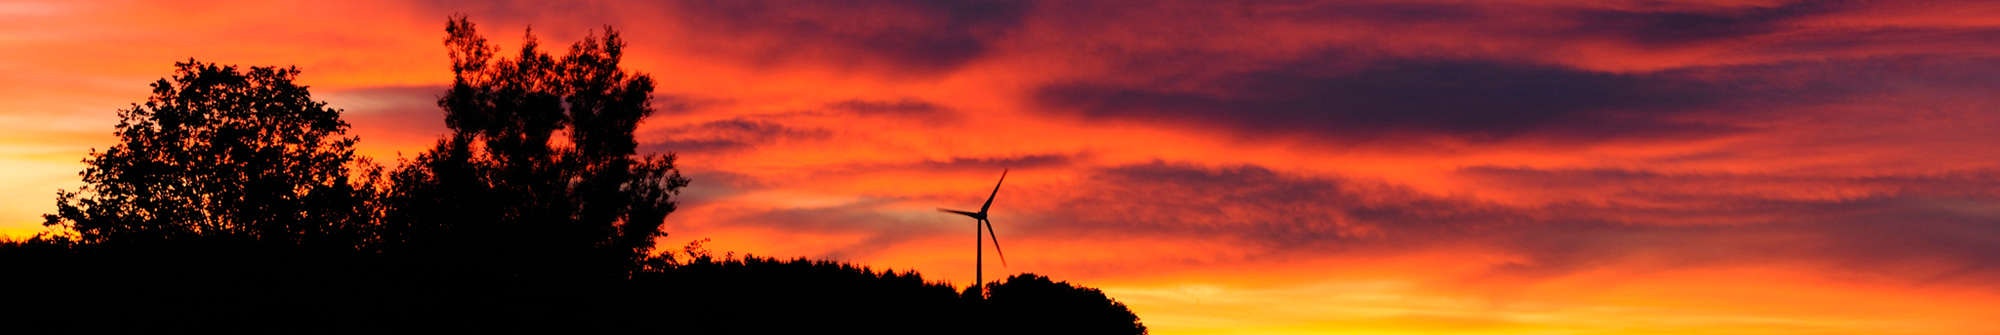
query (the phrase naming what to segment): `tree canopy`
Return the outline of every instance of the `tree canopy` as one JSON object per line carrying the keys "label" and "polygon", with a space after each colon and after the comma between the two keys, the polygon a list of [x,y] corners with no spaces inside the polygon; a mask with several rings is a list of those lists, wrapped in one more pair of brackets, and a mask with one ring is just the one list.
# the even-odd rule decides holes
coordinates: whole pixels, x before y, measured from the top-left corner
{"label": "tree canopy", "polygon": [[56,213],[45,215],[45,225],[72,228],[84,241],[163,240],[202,238],[233,238],[289,243],[354,245],[361,242],[357,227],[366,223],[365,195],[348,182],[355,138],[344,135],[349,125],[340,119],[340,111],[312,98],[307,88],[292,82],[300,72],[295,68],[253,67],[241,72],[237,67],[190,61],[177,63],[173,77],[152,83],[153,94],[147,101],[119,111],[118,144],[100,153],[93,150],[81,175],[86,185],[75,191],[58,191]]}
{"label": "tree canopy", "polygon": [[996,324],[994,333],[1019,334],[1146,334],[1146,328],[1125,305],[1110,298],[1097,289],[1072,285],[1066,282],[1056,282],[1047,277],[1023,272],[999,282],[985,284],[989,292],[987,311],[995,319],[1016,321]]}
{"label": "tree canopy", "polygon": [[456,17],[447,24],[445,43],[452,59],[453,85],[438,101],[452,134],[391,176],[395,187],[387,198],[386,239],[395,246],[418,250],[484,250],[515,263],[560,266],[636,267],[649,254],[666,216],[675,210],[674,196],[690,182],[677,171],[674,154],[638,154],[633,132],[642,119],[654,112],[650,105],[652,78],[620,69],[624,41],[610,27],[571,46],[567,54],[558,58],[545,53],[531,32],[515,58],[495,58],[496,50],[465,17]]}

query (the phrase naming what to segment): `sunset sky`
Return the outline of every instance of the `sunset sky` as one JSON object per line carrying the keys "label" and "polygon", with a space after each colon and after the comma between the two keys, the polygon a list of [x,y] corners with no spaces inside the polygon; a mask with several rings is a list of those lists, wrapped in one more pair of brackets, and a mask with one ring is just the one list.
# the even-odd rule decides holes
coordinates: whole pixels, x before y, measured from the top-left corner
{"label": "sunset sky", "polygon": [[653,75],[655,113],[638,131],[643,152],[678,152],[682,171],[694,180],[666,225],[665,249],[708,237],[710,249],[768,256],[826,258],[906,271],[963,286],[973,281],[972,221],[933,208],[977,209],[1003,169],[1011,169],[991,214],[1009,264],[1001,267],[988,245],[986,279],[1027,271],[1096,288],[1128,305],[1157,334],[2000,334],[2000,142],[2000,1],[1345,1],[1339,2],[529,1],[0,1],[0,234],[18,237],[37,233],[58,189],[76,189],[87,152],[112,146],[116,112],[149,96],[149,85],[189,58],[242,66],[297,65],[315,97],[344,110],[362,154],[392,165],[447,133],[435,102],[452,78],[443,42],[446,17],[464,13],[511,56],[528,28],[555,51],[609,24],[628,41],[624,68]]}

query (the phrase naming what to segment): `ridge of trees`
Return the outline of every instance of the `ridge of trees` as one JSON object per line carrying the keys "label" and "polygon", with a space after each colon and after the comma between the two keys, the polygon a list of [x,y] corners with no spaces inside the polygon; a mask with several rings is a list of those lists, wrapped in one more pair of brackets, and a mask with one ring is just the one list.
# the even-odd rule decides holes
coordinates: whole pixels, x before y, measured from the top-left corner
{"label": "ridge of trees", "polygon": [[445,333],[531,334],[610,333],[777,334],[816,333],[924,334],[1144,334],[1147,328],[1123,305],[1090,288],[1070,285],[1032,274],[1019,274],[986,285],[990,295],[982,298],[956,292],[951,284],[929,281],[913,271],[882,271],[848,263],[803,259],[687,257],[674,266],[638,272],[626,279],[569,282],[527,281],[476,264],[445,263],[381,254],[366,255],[272,245],[240,240],[200,240],[134,244],[56,244],[48,240],[0,241],[0,286],[31,289],[14,291],[0,307],[13,322],[0,328],[10,333],[317,333],[324,334]]}

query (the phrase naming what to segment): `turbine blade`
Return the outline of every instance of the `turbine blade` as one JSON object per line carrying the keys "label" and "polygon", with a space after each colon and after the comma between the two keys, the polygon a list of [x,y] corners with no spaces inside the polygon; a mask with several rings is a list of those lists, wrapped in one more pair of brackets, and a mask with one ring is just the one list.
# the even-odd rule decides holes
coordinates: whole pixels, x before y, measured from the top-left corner
{"label": "turbine blade", "polygon": [[936,208],[941,212],[953,213],[963,215],[977,219],[981,217],[977,213],[965,211],[947,209],[943,208]]}
{"label": "turbine blade", "polygon": [[1007,169],[1003,169],[1003,173],[989,197],[981,208],[980,213],[987,213],[994,199],[997,195],[998,190],[1000,189],[1001,183],[1004,183],[1004,179],[1007,173]]}
{"label": "turbine blade", "polygon": [[1007,262],[997,238],[997,234],[993,232],[993,227],[989,219],[988,221],[984,221],[988,235],[992,240],[997,254],[999,255],[1004,267],[1007,267]]}

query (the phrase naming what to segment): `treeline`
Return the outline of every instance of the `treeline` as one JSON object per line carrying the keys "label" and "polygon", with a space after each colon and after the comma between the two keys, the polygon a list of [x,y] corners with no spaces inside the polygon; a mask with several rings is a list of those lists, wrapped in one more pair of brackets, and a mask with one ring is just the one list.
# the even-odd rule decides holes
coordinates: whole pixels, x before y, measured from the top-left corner
{"label": "treeline", "polygon": [[356,156],[340,111],[311,98],[308,88],[294,83],[298,68],[238,67],[193,61],[177,63],[174,76],[155,81],[150,99],[119,111],[118,144],[86,157],[82,189],[57,192],[56,211],[45,216],[50,232],[25,240],[0,241],[0,285],[13,293],[0,306],[0,328],[40,333],[842,333],[1145,333],[1135,314],[1096,290],[1023,273],[977,290],[924,281],[916,272],[897,273],[826,261],[715,257],[693,247],[681,254],[653,250],[680,191],[691,182],[679,173],[673,154],[638,153],[633,130],[651,112],[652,78],[620,68],[624,41],[609,27],[552,57],[531,35],[513,57],[504,57],[462,16],[445,25],[454,83],[437,101],[451,132],[428,149],[390,168]]}
{"label": "treeline", "polygon": [[16,241],[0,245],[0,286],[9,288],[2,328],[11,333],[60,334],[146,333],[151,334],[200,333],[369,334],[428,333],[538,334],[647,333],[729,334],[865,333],[870,334],[1143,334],[1146,329],[1129,310],[1094,289],[1070,285],[1023,273],[986,286],[987,296],[926,280],[914,272],[879,271],[850,264],[799,259],[693,257],[669,267],[637,272],[630,278],[609,280],[574,277],[525,277],[470,263],[437,262],[385,255],[361,255],[233,241],[165,242],[149,245],[61,245]]}

